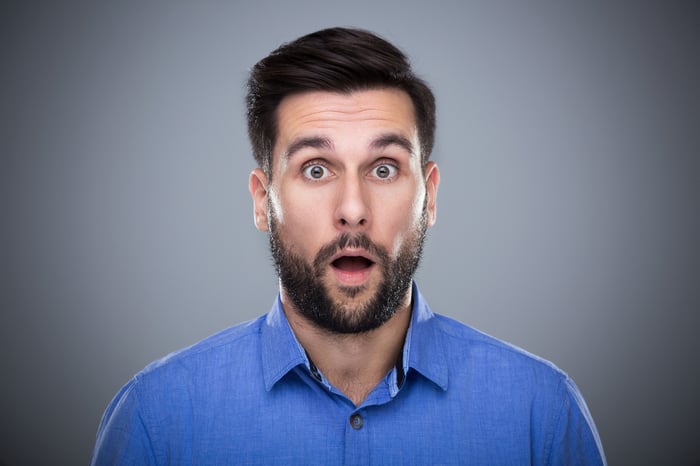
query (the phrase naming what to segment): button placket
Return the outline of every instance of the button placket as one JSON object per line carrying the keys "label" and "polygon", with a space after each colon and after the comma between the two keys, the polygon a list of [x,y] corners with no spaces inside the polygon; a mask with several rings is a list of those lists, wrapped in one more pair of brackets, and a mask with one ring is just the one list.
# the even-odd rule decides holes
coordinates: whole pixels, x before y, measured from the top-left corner
{"label": "button placket", "polygon": [[368,422],[366,409],[361,409],[355,406],[351,410],[347,412],[345,419],[344,448],[344,460],[343,464],[347,466],[363,466],[371,463],[370,458],[372,431]]}

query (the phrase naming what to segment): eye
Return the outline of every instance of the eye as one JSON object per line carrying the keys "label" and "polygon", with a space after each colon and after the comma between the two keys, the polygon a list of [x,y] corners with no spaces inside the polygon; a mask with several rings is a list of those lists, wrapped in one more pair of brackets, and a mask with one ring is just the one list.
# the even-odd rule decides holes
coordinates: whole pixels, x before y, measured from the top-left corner
{"label": "eye", "polygon": [[371,174],[376,177],[383,180],[387,180],[392,178],[396,176],[397,171],[397,167],[392,164],[387,163],[383,163],[376,166],[372,169]]}
{"label": "eye", "polygon": [[305,177],[314,180],[321,180],[327,177],[330,173],[328,169],[324,166],[318,163],[314,163],[307,166],[303,168],[303,173]]}

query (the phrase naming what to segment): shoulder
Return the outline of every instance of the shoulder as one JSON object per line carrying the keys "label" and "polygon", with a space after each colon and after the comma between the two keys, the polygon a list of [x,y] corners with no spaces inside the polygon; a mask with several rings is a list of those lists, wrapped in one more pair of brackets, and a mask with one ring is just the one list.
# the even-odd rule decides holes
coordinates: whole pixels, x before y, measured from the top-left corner
{"label": "shoulder", "polygon": [[[528,418],[537,420],[543,425],[586,425],[596,439],[597,434],[585,402],[577,386],[567,373],[548,360],[445,316],[435,315],[435,330],[443,344],[444,353],[450,375],[450,385],[458,386],[481,401],[488,400],[511,412],[528,412]],[[510,409],[518,405],[522,410]]]}
{"label": "shoulder", "polygon": [[92,463],[99,464],[109,462],[111,458],[119,458],[130,464],[154,464],[167,456],[162,446],[167,444],[167,437],[173,433],[168,426],[177,426],[183,436],[190,436],[198,412],[206,408],[210,414],[222,411],[222,402],[231,398],[224,396],[234,387],[246,387],[233,382],[259,369],[259,343],[263,317],[231,327],[208,337],[193,345],[170,354],[149,364],[124,385],[107,407],[99,427]]}
{"label": "shoulder", "polygon": [[537,426],[530,434],[535,442],[541,446],[535,453],[551,460],[555,464],[605,464],[602,446],[596,428],[587,406],[577,386],[567,374],[551,362],[514,345],[489,335],[448,317],[435,314],[434,329],[442,343],[450,374],[450,385],[460,387],[457,397],[467,393],[467,398],[477,405],[468,405],[472,411],[479,410],[482,419],[495,419],[501,426],[506,418],[511,425]]}
{"label": "shoulder", "polygon": [[254,363],[255,358],[259,359],[260,334],[265,315],[254,320],[235,325],[214,334],[188,347],[178,350],[152,362],[134,376],[134,382],[141,384],[151,381],[178,377],[183,376],[190,378],[194,375],[200,375],[227,367],[232,371],[239,362]]}
{"label": "shoulder", "polygon": [[502,378],[519,378],[521,382],[528,379],[535,384],[547,381],[562,388],[567,384],[568,375],[550,361],[527,351],[515,345],[490,335],[444,315],[434,314],[436,332],[443,343],[446,356],[453,367],[469,368],[470,373]]}

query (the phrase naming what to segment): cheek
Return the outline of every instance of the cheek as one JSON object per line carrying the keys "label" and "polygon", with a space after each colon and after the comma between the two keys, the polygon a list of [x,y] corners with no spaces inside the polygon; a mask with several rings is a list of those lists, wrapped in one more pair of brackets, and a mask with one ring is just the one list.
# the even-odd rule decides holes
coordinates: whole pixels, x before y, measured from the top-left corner
{"label": "cheek", "polygon": [[391,252],[394,258],[398,255],[401,249],[407,241],[413,241],[416,235],[416,231],[420,231],[424,207],[425,195],[422,193],[418,195],[414,193],[409,199],[391,204],[386,204],[389,209],[384,211],[384,214],[379,216],[378,221],[382,223],[385,229],[385,234],[389,235],[393,240],[390,247]]}
{"label": "cheek", "polygon": [[414,226],[419,226],[425,210],[427,197],[424,189],[420,194],[416,196],[412,205],[412,214],[411,218]]}
{"label": "cheek", "polygon": [[317,235],[321,232],[322,226],[321,220],[323,217],[320,207],[300,206],[288,207],[287,206],[284,225],[288,230],[292,230],[295,235],[302,237],[312,237]]}
{"label": "cheek", "polygon": [[416,181],[409,192],[406,195],[407,200],[404,204],[401,211],[404,215],[408,228],[412,229],[420,225],[420,223],[423,213],[426,197],[426,190]]}
{"label": "cheek", "polygon": [[280,225],[284,222],[284,210],[282,206],[276,189],[270,188],[268,192],[268,201],[267,210],[268,220],[270,217],[274,218],[277,224]]}
{"label": "cheek", "polygon": [[331,239],[327,233],[329,222],[323,220],[329,218],[328,201],[323,199],[305,196],[297,196],[293,197],[286,195],[283,202],[279,196],[272,198],[271,207],[273,214],[277,220],[279,231],[284,239],[301,254],[305,255],[315,254],[324,237],[327,241]]}
{"label": "cheek", "polygon": [[317,196],[314,196],[302,189],[297,189],[288,183],[282,183],[281,185],[277,185],[270,189],[269,200],[269,208],[270,212],[275,218],[280,226],[284,226],[293,224],[295,228],[304,228],[307,223],[312,223],[320,217],[320,211],[314,207],[319,206],[322,199]]}

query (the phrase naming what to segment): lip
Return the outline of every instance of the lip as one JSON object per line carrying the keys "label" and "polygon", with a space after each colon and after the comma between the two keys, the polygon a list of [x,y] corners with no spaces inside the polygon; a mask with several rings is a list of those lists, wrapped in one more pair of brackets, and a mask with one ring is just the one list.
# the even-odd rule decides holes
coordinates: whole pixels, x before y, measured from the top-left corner
{"label": "lip", "polygon": [[[364,284],[369,278],[372,272],[377,267],[376,259],[364,249],[343,249],[334,255],[329,262],[330,267],[338,281],[344,285],[349,286],[358,286]],[[350,257],[363,258],[371,262],[369,266],[356,270],[347,270],[338,268],[334,264],[335,261],[344,257]]]}
{"label": "lip", "polygon": [[376,258],[367,251],[368,250],[357,248],[346,248],[340,250],[330,258],[329,262],[332,263],[338,259],[342,257],[361,257],[366,259],[370,261],[375,265],[377,261]]}

